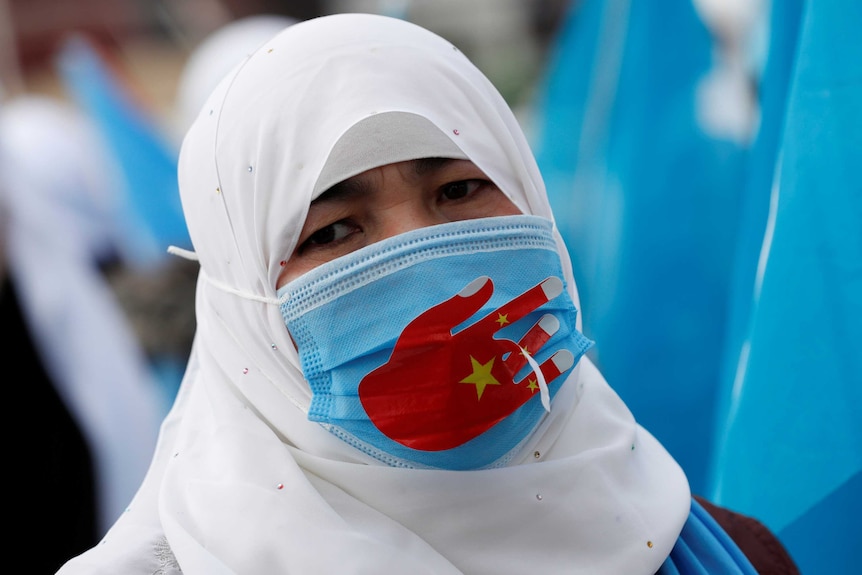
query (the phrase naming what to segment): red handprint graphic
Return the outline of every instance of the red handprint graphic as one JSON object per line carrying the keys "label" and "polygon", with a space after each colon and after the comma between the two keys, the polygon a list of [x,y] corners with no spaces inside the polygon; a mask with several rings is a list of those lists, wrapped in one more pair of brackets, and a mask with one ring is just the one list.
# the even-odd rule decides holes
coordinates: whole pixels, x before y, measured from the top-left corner
{"label": "red handprint graphic", "polygon": [[[517,321],[560,294],[563,288],[560,278],[550,277],[454,335],[451,330],[477,312],[491,297],[494,287],[491,278],[481,276],[458,294],[424,312],[408,324],[399,337],[388,362],[365,376],[358,387],[360,400],[370,419],[383,434],[401,444],[417,450],[438,451],[456,447],[480,435],[528,401],[539,389],[536,374],[531,371],[524,379],[515,382],[514,377],[527,362],[523,350],[533,356],[559,328],[559,322],[551,315],[544,316],[526,332],[519,342],[492,337],[497,330]],[[573,365],[575,357],[567,350],[560,350],[541,364],[540,368],[546,382],[550,382]]]}

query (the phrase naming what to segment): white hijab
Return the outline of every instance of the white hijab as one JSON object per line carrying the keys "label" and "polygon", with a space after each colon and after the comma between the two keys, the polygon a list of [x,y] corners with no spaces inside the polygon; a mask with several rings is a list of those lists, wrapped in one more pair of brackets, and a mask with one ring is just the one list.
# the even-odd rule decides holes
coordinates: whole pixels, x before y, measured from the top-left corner
{"label": "white hijab", "polygon": [[[325,162],[342,135],[364,118],[389,112],[409,112],[430,121],[501,188],[524,212],[552,218],[541,175],[512,112],[490,82],[449,42],[413,24],[381,16],[339,14],[294,24],[265,44],[229,74],[210,97],[184,141],[180,161],[180,189],[192,239],[202,267],[197,294],[198,332],[189,368],[173,411],[166,421],[152,469],[129,511],[100,546],[66,567],[64,574],[80,572],[176,572],[177,562],[185,575],[231,573],[465,573],[469,574],[548,573],[654,574],[669,554],[689,513],[690,493],[683,471],[650,434],[640,427],[594,366],[584,357],[552,405],[552,417],[522,458],[509,467],[477,471],[409,470],[377,464],[305,418],[311,397],[276,301],[276,282],[284,259],[291,255]],[[362,149],[354,151],[356,171],[379,165],[379,141],[368,141],[368,163]],[[558,237],[567,283],[576,304],[575,283],[564,244]],[[405,159],[395,152],[388,161]]]}
{"label": "white hijab", "polygon": [[232,21],[216,30],[204,38],[189,55],[178,80],[173,112],[176,131],[180,137],[184,136],[199,112],[201,107],[222,78],[239,62],[244,59],[264,42],[296,21],[291,17],[274,14],[255,14]]}

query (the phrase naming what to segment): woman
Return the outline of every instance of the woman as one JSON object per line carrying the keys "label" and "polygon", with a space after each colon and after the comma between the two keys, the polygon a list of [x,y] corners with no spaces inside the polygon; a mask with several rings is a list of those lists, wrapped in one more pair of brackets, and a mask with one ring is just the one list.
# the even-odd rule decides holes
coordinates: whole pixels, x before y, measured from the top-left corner
{"label": "woman", "polygon": [[295,24],[266,43],[226,77],[208,100],[183,142],[179,173],[182,201],[201,270],[198,284],[196,341],[182,388],[165,423],[151,470],[131,506],[99,546],[68,564],[60,573],[469,573],[755,573],[751,564],[690,494],[685,475],[668,453],[641,427],[584,354],[591,343],[580,334],[574,278],[531,152],[508,106],[486,78],[451,44],[414,24],[375,15],[333,15]]}

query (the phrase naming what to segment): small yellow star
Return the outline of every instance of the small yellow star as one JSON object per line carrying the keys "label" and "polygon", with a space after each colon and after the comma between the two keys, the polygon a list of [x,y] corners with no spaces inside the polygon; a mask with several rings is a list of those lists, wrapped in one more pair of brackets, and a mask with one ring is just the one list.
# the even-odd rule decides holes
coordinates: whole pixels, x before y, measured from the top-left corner
{"label": "small yellow star", "polygon": [[487,385],[501,385],[499,381],[490,373],[494,362],[493,356],[489,362],[482,364],[470,355],[473,372],[459,382],[462,383],[476,384],[477,398],[480,400]]}
{"label": "small yellow star", "polygon": [[496,321],[501,327],[506,324],[510,323],[508,319],[508,314],[499,314],[498,312],[498,317]]}
{"label": "small yellow star", "polygon": [[536,380],[531,378],[528,382],[527,388],[533,392],[535,392],[538,388],[539,387]]}

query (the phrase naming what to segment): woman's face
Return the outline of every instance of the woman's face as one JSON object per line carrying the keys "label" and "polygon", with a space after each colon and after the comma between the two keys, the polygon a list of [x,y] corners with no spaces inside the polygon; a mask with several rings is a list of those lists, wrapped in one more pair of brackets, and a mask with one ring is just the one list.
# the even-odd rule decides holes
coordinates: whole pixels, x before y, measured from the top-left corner
{"label": "woman's face", "polygon": [[471,161],[433,158],[395,163],[369,170],[335,185],[312,202],[295,250],[289,257],[278,279],[277,288],[322,264],[384,239],[412,230],[438,224],[478,218],[521,214],[520,210]]}

